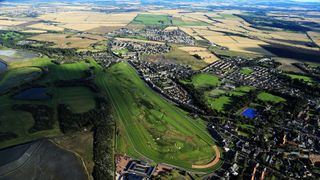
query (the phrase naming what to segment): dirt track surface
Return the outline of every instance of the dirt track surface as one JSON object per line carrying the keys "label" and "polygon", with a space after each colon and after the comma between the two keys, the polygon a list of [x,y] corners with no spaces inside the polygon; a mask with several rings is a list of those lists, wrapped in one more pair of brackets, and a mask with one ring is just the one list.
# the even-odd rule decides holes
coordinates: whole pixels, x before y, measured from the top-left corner
{"label": "dirt track surface", "polygon": [[216,155],[214,160],[207,164],[201,165],[192,165],[192,168],[197,169],[202,169],[209,168],[214,166],[220,161],[221,153],[218,147],[219,146],[215,146],[213,147],[215,151],[215,155]]}
{"label": "dirt track surface", "polygon": [[57,146],[49,140],[40,140],[42,141],[32,142],[30,147],[34,147],[31,149],[29,149],[18,159],[8,163],[0,167],[0,180],[9,180],[30,179],[53,180],[60,180],[71,179],[84,180],[88,179],[88,177],[81,161],[76,155]]}

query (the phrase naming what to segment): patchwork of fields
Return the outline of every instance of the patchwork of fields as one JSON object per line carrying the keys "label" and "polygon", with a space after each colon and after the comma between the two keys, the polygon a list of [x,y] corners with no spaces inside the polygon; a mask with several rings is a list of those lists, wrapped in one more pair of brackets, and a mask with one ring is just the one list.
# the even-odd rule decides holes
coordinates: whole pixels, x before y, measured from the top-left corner
{"label": "patchwork of fields", "polygon": [[[306,61],[318,61],[320,40],[320,34],[315,31],[308,31],[298,25],[293,27],[302,29],[296,30],[284,23],[280,25],[276,22],[290,21],[290,17],[277,17],[277,13],[271,13],[265,19],[249,12],[225,10],[202,12],[179,10],[152,10],[109,13],[102,10],[90,11],[85,8],[68,9],[61,12],[42,14],[34,18],[0,16],[0,29],[8,29],[7,33],[0,33],[1,42],[11,45],[18,42],[24,44],[16,46],[22,48],[40,47],[49,51],[55,48],[62,52],[54,62],[41,53],[33,53],[22,56],[18,53],[12,53],[11,49],[3,48],[0,57],[9,64],[0,76],[0,133],[15,134],[14,138],[0,142],[0,149],[44,137],[55,137],[63,135],[57,116],[57,107],[61,104],[66,104],[72,113],[84,113],[96,108],[96,98],[103,96],[112,104],[112,112],[116,122],[116,140],[115,149],[116,153],[151,162],[168,164],[190,171],[202,173],[208,173],[222,165],[224,150],[218,146],[208,131],[208,123],[200,119],[192,118],[189,114],[172,104],[150,88],[139,76],[133,67],[124,60],[115,64],[111,59],[105,70],[92,59],[85,59],[89,56],[96,57],[92,52],[104,53],[100,62],[107,62],[113,57],[109,51],[121,55],[132,51],[132,45],[143,48],[151,44],[160,44],[168,46],[170,51],[151,53],[143,50],[134,58],[144,61],[166,63],[175,68],[175,64],[189,66],[194,71],[182,77],[188,77],[180,82],[196,94],[207,111],[225,115],[231,112],[240,116],[246,110],[260,112],[268,106],[285,105],[290,101],[272,91],[255,89],[253,84],[247,86],[225,77],[203,72],[199,70],[218,60],[225,61],[224,56],[238,56],[251,58],[238,68],[224,71],[239,72],[239,77],[254,74],[257,70],[252,67],[259,65],[254,57],[288,55],[287,59],[302,59]],[[55,140],[85,157],[85,162],[93,172],[93,139],[95,135],[84,127],[81,137],[71,136]],[[17,106],[27,104],[36,106],[43,105],[53,110],[53,122],[51,127],[37,131],[31,131],[36,123],[36,117],[29,112],[17,108]],[[295,72],[285,72],[286,77],[309,85],[316,82],[316,78],[303,75],[303,71],[292,65],[292,60],[276,68]],[[42,100],[13,98],[19,93],[29,89],[31,85],[37,88],[44,88],[48,98]],[[249,137],[258,130],[249,119],[244,122],[234,124],[238,135]],[[86,60],[70,63],[58,63],[60,57],[73,50],[77,52],[91,51],[78,55]],[[93,89],[86,84],[71,86],[61,84],[82,78],[87,75],[89,68],[94,75]],[[148,37],[140,34],[146,28],[158,28],[154,36],[159,36],[157,40],[147,40]],[[162,35],[171,30],[181,30],[179,37],[181,44],[169,40],[168,35]],[[112,49],[109,45],[114,41],[137,42],[125,48]],[[79,143],[86,142],[79,148],[75,147],[72,141]],[[233,102],[242,100],[247,102],[237,104]],[[275,23],[278,27],[268,27]],[[10,58],[7,54],[14,54]]]}

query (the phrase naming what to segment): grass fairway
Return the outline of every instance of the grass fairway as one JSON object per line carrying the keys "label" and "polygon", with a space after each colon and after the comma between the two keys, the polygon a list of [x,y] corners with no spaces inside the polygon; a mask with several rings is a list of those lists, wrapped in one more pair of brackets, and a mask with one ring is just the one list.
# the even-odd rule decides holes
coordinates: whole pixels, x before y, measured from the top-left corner
{"label": "grass fairway", "polygon": [[271,93],[262,92],[258,94],[257,98],[262,101],[276,103],[285,102],[286,100],[284,98],[270,94]]}
{"label": "grass fairway", "polygon": [[219,78],[216,76],[211,74],[203,73],[202,74],[198,74],[192,77],[192,83],[196,89],[209,87],[213,86],[217,86],[220,82]]}
{"label": "grass fairway", "polygon": [[[97,84],[108,93],[114,108],[118,120],[119,134],[117,138],[117,146],[119,153],[126,153],[135,157],[143,157],[146,159],[151,159],[156,162],[167,163],[187,169],[191,169],[192,164],[205,164],[213,160],[215,155],[214,147],[214,141],[210,135],[206,132],[206,128],[201,121],[192,119],[183,111],[172,105],[162,98],[148,87],[139,77],[133,68],[127,63],[118,63],[109,68],[106,72],[99,71],[97,78]],[[209,169],[198,169],[197,171],[206,171]]]}

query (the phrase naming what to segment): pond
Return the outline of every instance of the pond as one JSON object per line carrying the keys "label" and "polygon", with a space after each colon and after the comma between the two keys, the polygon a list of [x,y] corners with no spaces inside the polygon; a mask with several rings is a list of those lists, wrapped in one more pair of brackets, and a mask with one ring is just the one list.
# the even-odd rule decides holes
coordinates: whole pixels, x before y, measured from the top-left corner
{"label": "pond", "polygon": [[23,91],[14,96],[14,99],[25,100],[46,100],[51,98],[49,94],[47,93],[47,89],[45,88],[31,88]]}
{"label": "pond", "polygon": [[16,51],[14,50],[0,50],[0,56],[5,56],[10,57],[15,55]]}
{"label": "pond", "polygon": [[250,118],[248,119],[252,119],[256,117],[257,113],[257,111],[255,109],[251,108],[247,108],[240,114],[243,115],[245,117]]}
{"label": "pond", "polygon": [[4,62],[0,60],[0,74],[6,71],[7,69],[7,64]]}
{"label": "pond", "polygon": [[39,56],[35,53],[31,51],[24,50],[18,49],[0,49],[0,58],[7,62],[17,61],[21,61],[27,59],[31,59]]}

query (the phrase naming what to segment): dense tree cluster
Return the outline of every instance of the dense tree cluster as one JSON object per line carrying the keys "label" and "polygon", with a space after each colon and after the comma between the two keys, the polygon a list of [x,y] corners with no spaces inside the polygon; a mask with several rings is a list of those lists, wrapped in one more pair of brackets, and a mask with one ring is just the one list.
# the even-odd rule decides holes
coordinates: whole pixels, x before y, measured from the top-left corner
{"label": "dense tree cluster", "polygon": [[61,130],[65,133],[84,130],[82,129],[87,128],[92,128],[94,135],[94,150],[93,148],[95,167],[94,165],[93,177],[96,179],[114,179],[114,143],[115,125],[112,117],[110,111],[111,108],[109,104],[105,99],[101,98],[96,98],[96,108],[87,112],[83,113],[73,113],[69,106],[63,104],[58,106],[58,114],[60,125]]}
{"label": "dense tree cluster", "polygon": [[25,111],[31,113],[35,122],[34,123],[34,124],[29,130],[30,133],[33,133],[39,131],[51,129],[53,128],[54,120],[54,112],[52,108],[45,105],[25,104],[21,104],[23,105],[14,105],[13,108],[15,110]]}
{"label": "dense tree cluster", "polygon": [[7,141],[7,140],[14,139],[18,137],[15,133],[11,132],[0,132],[0,142]]}

